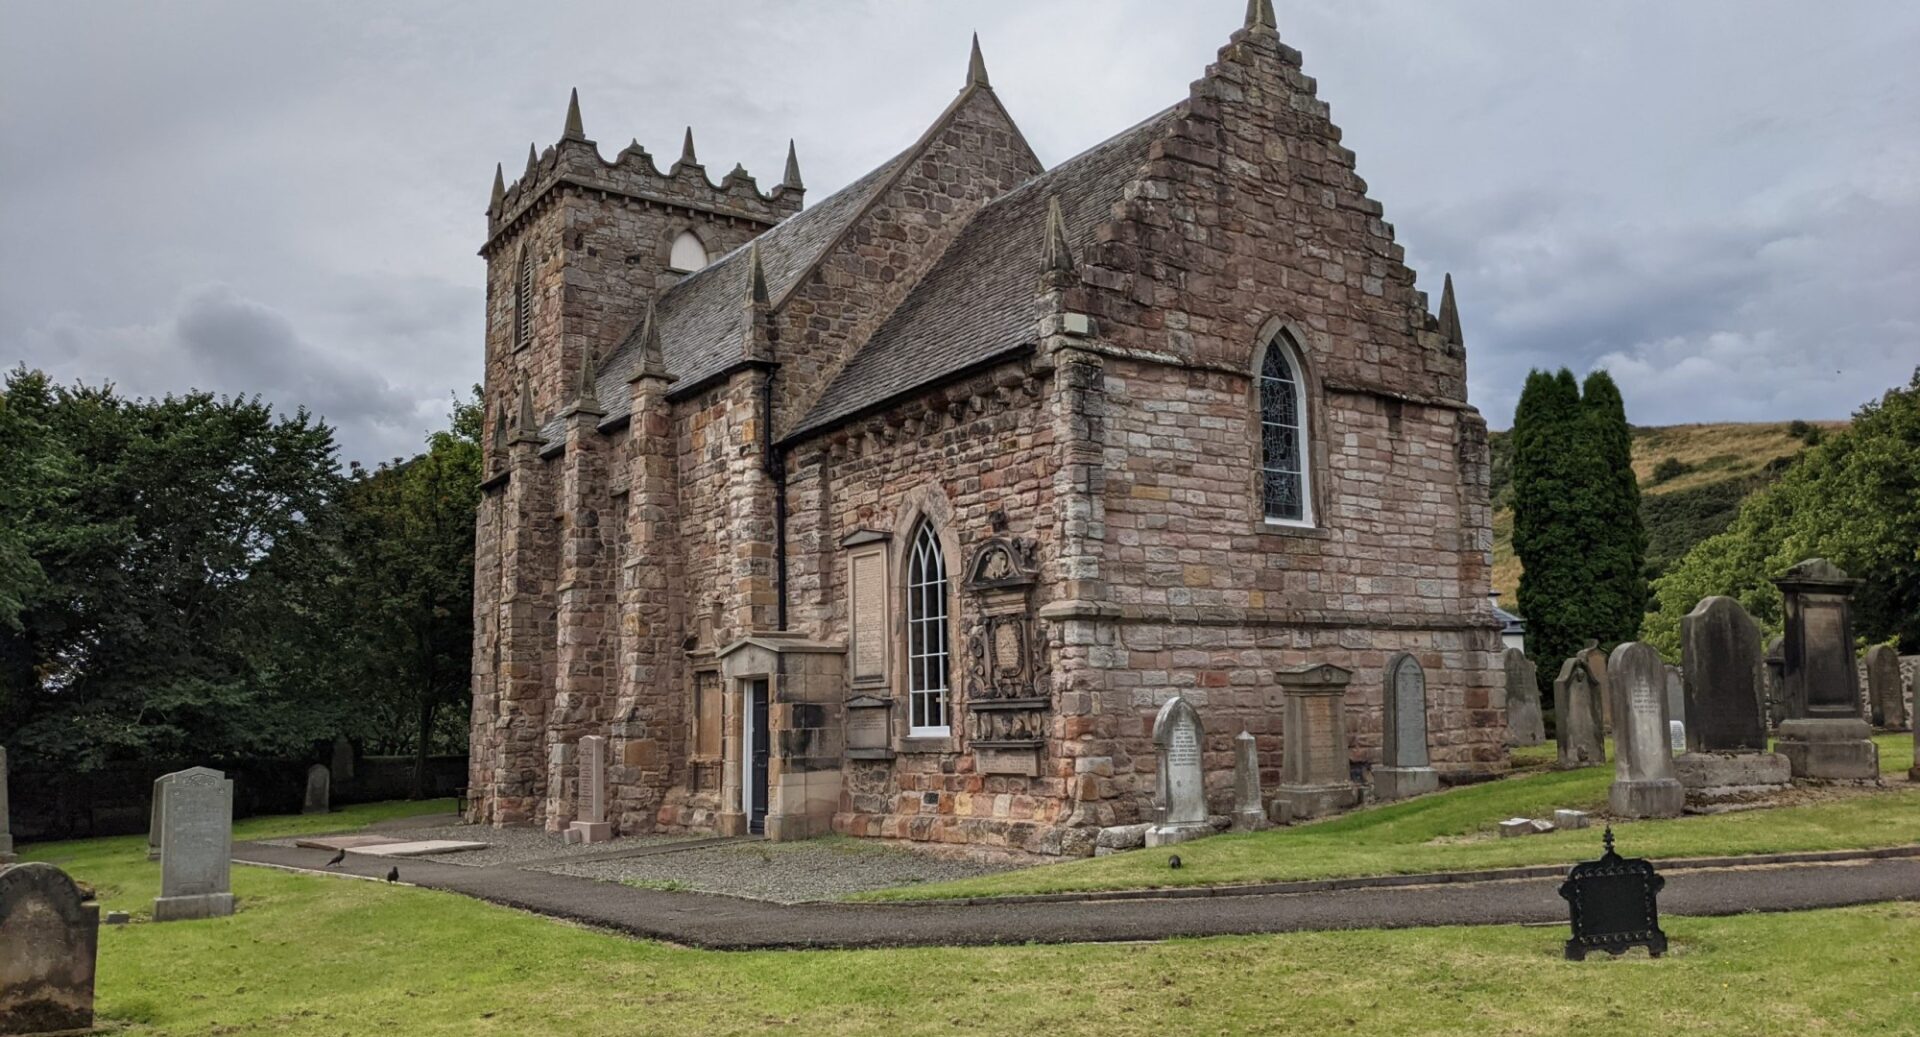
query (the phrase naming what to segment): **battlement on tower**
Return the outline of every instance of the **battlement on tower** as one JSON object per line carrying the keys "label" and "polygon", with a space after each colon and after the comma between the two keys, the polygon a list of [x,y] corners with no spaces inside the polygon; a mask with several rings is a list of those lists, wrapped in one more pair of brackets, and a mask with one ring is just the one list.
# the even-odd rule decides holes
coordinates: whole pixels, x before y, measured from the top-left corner
{"label": "battlement on tower", "polygon": [[520,224],[541,209],[557,192],[570,188],[595,194],[606,200],[623,200],[633,204],[746,222],[763,230],[801,211],[805,190],[791,143],[782,182],[762,193],[755,177],[739,164],[717,181],[711,180],[695,153],[691,128],[686,132],[680,157],[662,171],[636,139],[609,161],[602,157],[596,142],[584,136],[576,93],[569,107],[565,131],[560,141],[537,152],[530,144],[525,169],[517,180],[508,185],[497,168],[492,199],[487,209],[488,233],[480,255],[489,256]]}

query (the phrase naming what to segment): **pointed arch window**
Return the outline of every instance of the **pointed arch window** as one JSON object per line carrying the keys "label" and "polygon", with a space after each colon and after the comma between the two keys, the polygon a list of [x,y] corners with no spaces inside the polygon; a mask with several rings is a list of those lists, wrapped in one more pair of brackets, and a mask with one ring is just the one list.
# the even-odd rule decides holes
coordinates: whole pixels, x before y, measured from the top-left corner
{"label": "pointed arch window", "polygon": [[1282,334],[1268,343],[1257,380],[1260,412],[1261,446],[1261,491],[1264,517],[1268,523],[1286,525],[1310,525],[1312,521],[1308,463],[1309,454],[1307,408],[1304,377],[1289,342]]}
{"label": "pointed arch window", "polygon": [[532,338],[534,277],[532,256],[530,250],[523,249],[520,255],[514,289],[514,344],[516,348],[529,344]]}
{"label": "pointed arch window", "polygon": [[682,231],[672,242],[669,261],[669,267],[673,270],[681,272],[692,272],[701,269],[708,264],[709,258],[705,245],[700,238],[691,231]]}
{"label": "pointed arch window", "polygon": [[948,635],[948,580],[942,549],[930,522],[921,522],[911,540],[906,577],[906,610],[908,650],[908,693],[909,737],[943,737],[950,734],[949,700],[950,649]]}

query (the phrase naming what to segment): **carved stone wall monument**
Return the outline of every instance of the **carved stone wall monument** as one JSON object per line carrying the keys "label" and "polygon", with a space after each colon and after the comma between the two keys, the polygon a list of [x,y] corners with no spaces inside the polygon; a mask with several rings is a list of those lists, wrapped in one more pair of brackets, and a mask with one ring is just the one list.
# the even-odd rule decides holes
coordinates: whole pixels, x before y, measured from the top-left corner
{"label": "carved stone wall monument", "polygon": [[1362,788],[1351,780],[1350,752],[1345,723],[1345,695],[1353,671],[1325,663],[1296,670],[1280,671],[1276,674],[1284,695],[1284,751],[1281,782],[1268,816],[1282,824],[1325,815],[1360,805],[1364,794]]}
{"label": "carved stone wall monument", "polygon": [[1509,648],[1503,652],[1508,728],[1506,744],[1511,747],[1540,745],[1545,739],[1544,720],[1541,707],[1536,666],[1521,649]]}
{"label": "carved stone wall monument", "polygon": [[1817,558],[1798,563],[1774,581],[1783,593],[1785,618],[1783,683],[1791,716],[1779,726],[1777,750],[1789,760],[1793,777],[1832,780],[1878,781],[1878,754],[1868,723],[1862,716],[1851,629],[1849,598],[1858,583],[1832,563]]}
{"label": "carved stone wall monument", "polygon": [[152,907],[155,922],[232,915],[235,902],[230,890],[230,869],[233,783],[217,770],[196,767],[167,776],[164,783],[163,833],[161,849],[161,890]]}
{"label": "carved stone wall monument", "polygon": [[1383,763],[1372,771],[1374,792],[1379,800],[1390,801],[1436,791],[1439,786],[1438,774],[1431,766],[1428,741],[1426,681],[1424,671],[1415,656],[1402,652],[1390,656],[1385,667],[1383,697]]}
{"label": "carved stone wall monument", "polygon": [[1668,722],[1665,666],[1655,648],[1636,641],[1618,645],[1609,658],[1609,678],[1619,695],[1615,716],[1616,774],[1609,791],[1610,808],[1617,815],[1634,818],[1677,817],[1683,812],[1685,792],[1674,774]]}
{"label": "carved stone wall monument", "polygon": [[1594,681],[1586,656],[1582,652],[1564,662],[1554,684],[1554,695],[1556,719],[1557,767],[1567,770],[1606,763],[1598,698],[1602,690]]}
{"label": "carved stone wall monument", "polygon": [[1051,693],[1046,641],[1032,614],[1031,590],[1038,576],[1035,544],[998,534],[985,540],[975,551],[967,567],[966,590],[975,597],[977,621],[967,637],[964,681],[968,714],[969,743],[981,774],[1039,775],[1039,756],[1045,744]]}
{"label": "carved stone wall monument", "polygon": [[1181,696],[1176,695],[1161,708],[1154,723],[1153,738],[1157,756],[1158,775],[1155,824],[1146,831],[1145,845],[1152,848],[1213,834],[1208,818],[1203,768],[1204,729],[1197,711]]}

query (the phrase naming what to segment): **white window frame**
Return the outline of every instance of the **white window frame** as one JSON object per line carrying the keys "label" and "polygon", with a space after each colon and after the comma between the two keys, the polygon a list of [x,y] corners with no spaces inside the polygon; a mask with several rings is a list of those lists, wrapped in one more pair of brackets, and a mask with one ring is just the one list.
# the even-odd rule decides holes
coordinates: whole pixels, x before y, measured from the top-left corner
{"label": "white window frame", "polygon": [[[1315,522],[1312,493],[1310,420],[1304,367],[1284,332],[1275,335],[1267,343],[1254,378],[1255,409],[1258,421],[1258,470],[1257,493],[1262,518],[1268,526],[1311,528]],[[1269,419],[1266,390],[1268,381],[1284,381],[1269,375],[1268,370],[1276,357],[1291,381],[1296,423],[1290,426]],[[1301,515],[1297,517],[1272,516],[1267,513],[1267,487],[1269,478],[1274,472],[1297,476]],[[1267,427],[1291,427],[1294,432],[1294,469],[1277,466],[1267,452]]]}
{"label": "white window frame", "polygon": [[906,596],[904,613],[907,633],[907,705],[909,738],[951,736],[951,647],[950,642],[949,579],[943,551],[931,522],[921,521],[910,543],[904,588]]}
{"label": "white window frame", "polygon": [[[711,254],[702,238],[690,229],[684,229],[676,235],[670,244],[668,266],[670,270],[683,273],[691,273],[703,268],[711,263]],[[687,266],[681,262],[681,244],[689,239],[699,249],[700,261],[697,265]]]}

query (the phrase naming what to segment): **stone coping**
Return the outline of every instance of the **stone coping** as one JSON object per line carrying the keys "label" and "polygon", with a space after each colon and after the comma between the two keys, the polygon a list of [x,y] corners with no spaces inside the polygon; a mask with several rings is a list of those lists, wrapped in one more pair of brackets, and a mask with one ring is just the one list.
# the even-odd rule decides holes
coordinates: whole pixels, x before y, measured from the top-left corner
{"label": "stone coping", "polygon": [[[971,906],[1261,896],[1394,887],[1506,881],[1563,876],[1574,863],[1466,871],[1363,876],[1250,884],[1122,889],[1116,890],[858,902],[865,906],[882,907]],[[1812,851],[1711,857],[1651,859],[1662,871],[1679,871],[1910,858],[1920,858],[1920,844],[1865,850]]]}

